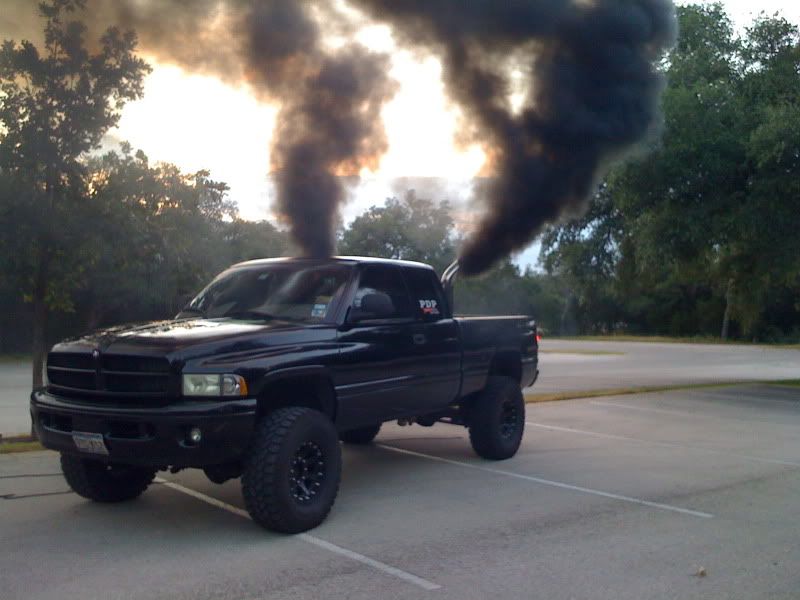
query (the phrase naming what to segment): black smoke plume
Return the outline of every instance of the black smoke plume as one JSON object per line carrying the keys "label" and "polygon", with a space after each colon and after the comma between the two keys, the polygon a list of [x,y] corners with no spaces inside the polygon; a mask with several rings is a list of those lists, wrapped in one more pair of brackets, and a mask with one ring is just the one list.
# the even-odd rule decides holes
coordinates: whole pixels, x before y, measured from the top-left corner
{"label": "black smoke plume", "polygon": [[[318,23],[325,23],[326,31],[346,40],[351,33],[349,26],[326,2],[308,0],[72,0],[77,5],[85,4],[85,10],[72,14],[85,23],[93,40],[109,25],[137,31],[142,52],[156,57],[160,62],[176,64],[192,72],[212,74],[230,83],[246,83],[262,98],[280,105],[271,151],[271,168],[277,188],[277,215],[290,226],[291,236],[306,256],[328,256],[334,252],[338,208],[346,198],[345,182],[353,182],[363,167],[376,168],[388,145],[379,110],[394,93],[397,84],[388,77],[389,57],[347,40],[334,49],[325,46]],[[14,10],[32,12],[32,2],[20,0]],[[208,114],[209,119],[225,119],[225,108],[221,106],[219,114]]]}
{"label": "black smoke plume", "polygon": [[[346,198],[345,177],[351,182],[363,167],[375,168],[388,146],[380,117],[381,105],[395,93],[395,83],[388,78],[389,62],[388,56],[372,52],[357,44],[347,43],[335,50],[324,49],[318,23],[322,19],[339,34],[347,35],[346,27],[332,13],[319,20],[312,18],[326,12],[326,5],[302,0],[228,0],[223,2],[127,3],[127,21],[140,33],[145,49],[153,48],[167,60],[177,60],[184,66],[195,70],[210,69],[226,78],[243,78],[264,96],[281,103],[270,155],[277,188],[277,213],[290,227],[291,236],[305,255],[326,257],[334,252],[338,209]],[[171,24],[168,31],[152,26],[158,22]],[[142,11],[143,4],[150,7],[149,15]]]}
{"label": "black smoke plume", "polygon": [[[600,178],[612,163],[625,157],[659,124],[658,99],[663,83],[655,64],[674,41],[676,26],[672,0],[350,0],[350,4],[389,24],[404,46],[433,52],[441,57],[448,96],[463,110],[463,139],[479,142],[488,154],[488,176],[480,187],[486,211],[460,253],[461,269],[464,274],[480,273],[501,258],[527,245],[547,223],[583,208]],[[394,94],[395,84],[387,76],[389,58],[348,41],[333,50],[324,46],[319,26],[347,41],[353,28],[332,7],[332,0],[85,0],[88,9],[80,15],[95,32],[111,24],[133,28],[139,35],[143,51],[196,72],[212,73],[230,82],[248,82],[259,94],[281,104],[271,155],[278,190],[277,209],[305,254],[326,255],[333,252],[338,208],[347,194],[342,181],[353,179],[363,167],[376,167],[387,145],[380,117],[381,105]],[[18,11],[31,11],[31,0],[17,0]],[[524,94],[520,108],[512,106],[512,92]]]}
{"label": "black smoke plume", "polygon": [[[479,142],[487,151],[491,176],[485,188],[486,211],[473,235],[469,238],[460,253],[461,271],[468,275],[484,271],[501,258],[528,245],[547,222],[553,222],[566,213],[579,213],[609,165],[630,153],[659,123],[658,97],[664,84],[655,64],[674,41],[676,33],[675,10],[670,0],[354,0],[354,4],[378,19],[390,23],[406,45],[421,46],[442,56],[447,94],[464,110],[468,138]],[[510,99],[513,88],[512,70],[522,74],[525,96],[520,110],[513,110]]]}

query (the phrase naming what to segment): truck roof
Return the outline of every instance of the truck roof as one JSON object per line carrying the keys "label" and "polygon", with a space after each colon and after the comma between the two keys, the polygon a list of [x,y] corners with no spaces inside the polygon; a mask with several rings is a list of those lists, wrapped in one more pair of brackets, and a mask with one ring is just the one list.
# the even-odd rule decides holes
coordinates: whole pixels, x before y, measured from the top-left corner
{"label": "truck roof", "polygon": [[421,262],[373,257],[353,256],[333,256],[324,258],[292,257],[286,257],[255,259],[235,264],[234,267],[252,266],[285,263],[297,262],[320,263],[327,263],[336,262],[353,264],[357,263],[380,264],[389,264],[433,270],[431,266]]}

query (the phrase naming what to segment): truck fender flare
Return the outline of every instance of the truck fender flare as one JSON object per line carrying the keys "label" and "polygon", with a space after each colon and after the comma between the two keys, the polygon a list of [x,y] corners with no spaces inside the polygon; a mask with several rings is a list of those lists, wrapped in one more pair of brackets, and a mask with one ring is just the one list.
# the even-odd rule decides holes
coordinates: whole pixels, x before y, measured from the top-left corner
{"label": "truck fender flare", "polygon": [[337,400],[332,375],[328,368],[322,365],[306,365],[304,366],[282,368],[266,373],[257,383],[252,391],[254,395],[260,399],[266,389],[282,382],[288,383],[293,380],[306,385],[316,381],[318,388],[317,398],[321,404],[318,409],[332,419],[335,419],[337,411]]}

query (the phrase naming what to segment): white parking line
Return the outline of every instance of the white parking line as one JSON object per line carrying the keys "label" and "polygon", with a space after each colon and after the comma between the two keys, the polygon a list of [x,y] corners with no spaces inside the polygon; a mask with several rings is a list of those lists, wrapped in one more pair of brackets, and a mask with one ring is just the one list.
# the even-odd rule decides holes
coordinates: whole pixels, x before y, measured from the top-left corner
{"label": "white parking line", "polygon": [[379,447],[395,452],[448,464],[474,469],[524,480],[559,488],[645,506],[701,518],[714,518],[712,514],[631,497],[545,479],[504,470],[491,468],[465,462],[458,461],[381,444],[375,444]]}
{"label": "white parking line", "polygon": [[689,411],[672,410],[647,407],[621,403],[598,401],[590,401],[589,403],[596,406],[602,406],[650,412],[696,417],[701,416],[707,416],[701,414]]}
{"label": "white parking line", "polygon": [[533,422],[526,422],[526,425],[554,431],[572,433],[617,440],[634,442],[644,444],[662,447],[685,449],[733,457],[751,461],[785,466],[800,467],[800,463],[796,462],[745,455],[690,445],[682,444],[675,442],[667,442],[605,433],[550,425]]}
{"label": "white parking line", "polygon": [[[361,563],[429,591],[440,589],[440,585],[427,580],[382,562],[308,534],[299,534],[294,537],[328,551]],[[161,478],[156,478],[156,482],[160,483],[169,488],[192,497],[246,519],[251,519],[250,515],[242,509],[177,483],[165,480]]]}
{"label": "white parking line", "polygon": [[[795,407],[800,405],[798,401],[796,388],[778,388],[773,385],[770,389],[764,390],[760,388],[755,388],[757,393],[751,394],[744,393],[737,391],[735,400],[755,401],[762,404],[766,402],[773,402],[783,406],[788,405]],[[722,394],[696,389],[689,391],[690,395],[717,401],[725,397]],[[779,397],[774,396],[776,392],[785,392]],[[784,393],[789,391],[789,394]]]}

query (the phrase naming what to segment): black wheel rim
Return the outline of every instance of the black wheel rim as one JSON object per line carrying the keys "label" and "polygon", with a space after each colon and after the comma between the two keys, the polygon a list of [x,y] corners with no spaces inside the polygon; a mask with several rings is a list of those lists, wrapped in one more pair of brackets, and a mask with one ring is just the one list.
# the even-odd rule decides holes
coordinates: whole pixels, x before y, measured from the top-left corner
{"label": "black wheel rim", "polygon": [[301,445],[295,453],[289,475],[291,496],[299,503],[307,503],[313,500],[319,493],[325,478],[325,462],[323,452],[317,444],[311,441],[307,441]]}
{"label": "black wheel rim", "polygon": [[511,400],[506,400],[502,406],[502,410],[500,426],[500,435],[505,439],[511,439],[517,432],[520,423],[520,414],[516,403]]}

